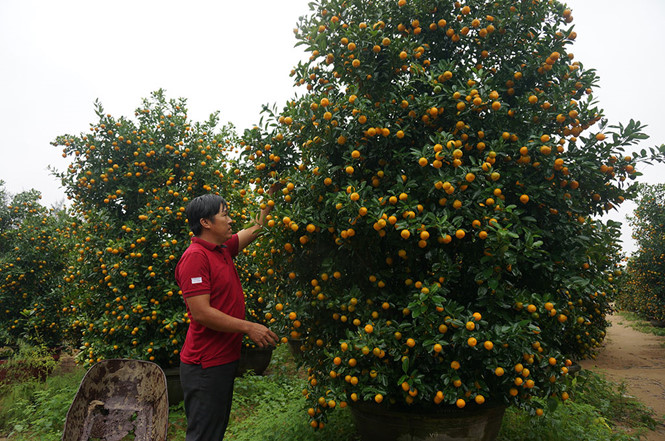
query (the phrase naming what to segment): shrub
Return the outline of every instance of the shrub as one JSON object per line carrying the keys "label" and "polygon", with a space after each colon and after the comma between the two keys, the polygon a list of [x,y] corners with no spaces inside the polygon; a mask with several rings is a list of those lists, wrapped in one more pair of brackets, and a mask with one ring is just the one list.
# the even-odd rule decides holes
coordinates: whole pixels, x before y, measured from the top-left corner
{"label": "shrub", "polygon": [[596,73],[575,61],[569,49],[575,38],[570,11],[558,2],[503,3],[475,0],[463,2],[408,0],[381,2],[326,0],[311,4],[312,13],[300,21],[295,38],[312,56],[293,70],[295,84],[307,88],[278,114],[266,109],[267,124],[244,133],[245,173],[256,183],[279,181],[285,185],[268,225],[268,237],[275,241],[270,257],[277,278],[268,279],[279,295],[269,315],[278,333],[303,340],[302,364],[308,368],[307,399],[312,426],[319,428],[332,408],[363,400],[421,412],[441,405],[478,406],[487,403],[535,407],[533,397],[567,396],[565,376],[572,359],[589,355],[603,339],[613,292],[608,277],[618,259],[618,224],[594,219],[635,194],[635,162],[643,156],[663,159],[657,150],[634,158],[623,154],[624,148],[644,137],[640,123],[609,127],[593,100]]}
{"label": "shrub", "polygon": [[0,366],[0,385],[5,386],[13,383],[31,381],[31,380],[42,381],[52,372],[55,367],[56,363],[51,352],[45,347],[32,345],[23,341],[19,341],[18,346],[18,351]]}

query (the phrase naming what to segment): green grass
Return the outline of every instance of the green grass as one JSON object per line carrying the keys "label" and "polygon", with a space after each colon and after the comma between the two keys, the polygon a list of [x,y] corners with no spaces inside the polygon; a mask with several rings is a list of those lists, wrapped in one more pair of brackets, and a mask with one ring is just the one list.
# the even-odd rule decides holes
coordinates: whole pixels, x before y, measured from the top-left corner
{"label": "green grass", "polygon": [[630,327],[638,331],[643,333],[652,334],[658,336],[665,336],[665,327],[658,327],[654,326],[639,315],[637,313],[625,311],[618,312],[618,315],[625,319]]}
{"label": "green grass", "polygon": [[[587,371],[583,371],[573,381],[570,401],[548,410],[543,417],[530,416],[526,411],[511,408],[507,410],[499,441],[568,441],[572,439],[582,441],[638,441],[640,435],[655,427],[658,423],[648,409],[633,398],[627,398],[624,386],[610,383],[601,376]],[[305,378],[295,367],[286,348],[280,347],[275,351],[272,364],[265,376],[247,375],[236,380],[232,417],[225,439],[232,441],[359,441],[349,408],[335,411],[324,429],[316,432],[309,427],[304,409],[305,403],[301,392],[305,386]],[[9,436],[9,440],[24,441],[33,440],[56,441],[60,439],[66,413],[85,372],[83,368],[77,367],[73,372],[64,374],[57,371],[44,382],[30,381],[0,388],[0,436]],[[184,441],[186,424],[183,408],[182,404],[171,407],[169,417],[169,441]]]}
{"label": "green grass", "polygon": [[16,440],[60,440],[65,417],[72,400],[85,373],[85,369],[77,368],[73,372],[61,373],[57,370],[44,381],[31,380],[0,387],[0,434]]}

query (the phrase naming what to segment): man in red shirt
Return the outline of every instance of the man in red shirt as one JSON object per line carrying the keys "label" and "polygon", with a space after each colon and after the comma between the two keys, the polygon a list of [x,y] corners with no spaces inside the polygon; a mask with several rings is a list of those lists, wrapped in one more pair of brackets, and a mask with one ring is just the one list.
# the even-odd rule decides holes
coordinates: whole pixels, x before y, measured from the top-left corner
{"label": "man in red shirt", "polygon": [[256,238],[270,209],[264,209],[253,226],[233,234],[227,202],[220,196],[209,194],[194,198],[186,208],[187,219],[194,236],[190,245],[183,254],[176,268],[176,279],[185,300],[190,323],[181,354],[180,376],[184,394],[184,403],[188,424],[186,441],[214,441],[223,440],[230,413],[235,373],[240,355],[243,333],[260,347],[275,345],[278,341],[278,336],[263,325],[245,320],[244,296],[239,278],[232,259]]}

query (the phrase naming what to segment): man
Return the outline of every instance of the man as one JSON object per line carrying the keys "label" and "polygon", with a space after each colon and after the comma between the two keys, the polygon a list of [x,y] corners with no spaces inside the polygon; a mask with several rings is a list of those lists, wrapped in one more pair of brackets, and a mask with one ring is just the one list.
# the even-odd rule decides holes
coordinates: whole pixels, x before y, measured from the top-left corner
{"label": "man", "polygon": [[260,347],[275,345],[278,340],[277,335],[261,324],[245,321],[244,297],[240,281],[232,259],[256,238],[259,230],[263,225],[270,208],[264,209],[253,225],[234,234],[226,201],[220,196],[209,194],[194,198],[186,208],[187,219],[194,236],[189,247],[183,254],[176,268],[176,279],[185,300],[190,323],[181,354],[180,376],[184,394],[185,411],[188,423],[186,441],[222,441],[228,423],[233,392],[233,384],[244,333]]}

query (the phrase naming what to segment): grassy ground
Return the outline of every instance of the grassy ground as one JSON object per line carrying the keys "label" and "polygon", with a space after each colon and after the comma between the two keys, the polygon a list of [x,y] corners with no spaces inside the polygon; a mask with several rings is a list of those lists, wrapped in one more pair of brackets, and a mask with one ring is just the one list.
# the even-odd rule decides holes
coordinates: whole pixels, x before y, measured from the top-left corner
{"label": "grassy ground", "polygon": [[642,318],[637,314],[632,312],[622,311],[617,314],[624,319],[627,325],[640,332],[645,333],[651,334],[659,336],[665,336],[665,327],[658,327],[651,324],[651,322],[647,321]]}
{"label": "grassy ground", "polygon": [[[622,386],[607,382],[600,376],[583,371],[575,380],[571,399],[551,410],[541,417],[533,417],[518,409],[507,409],[499,441],[568,441],[572,439],[582,441],[637,441],[640,434],[654,427],[656,423],[651,412],[633,399],[626,398]],[[275,351],[272,364],[265,376],[248,375],[236,381],[234,405],[231,422],[225,439],[232,441],[334,441],[359,441],[349,409],[336,411],[323,431],[314,432],[307,424],[302,393],[305,381],[295,367],[286,348],[282,347]],[[7,436],[11,440],[24,441],[38,439],[47,441],[60,439],[64,417],[85,372],[83,368],[77,367],[70,372],[56,371],[45,382],[29,381],[16,384],[0,386],[0,436]],[[186,424],[182,405],[171,406],[169,417],[169,441],[183,441]]]}

